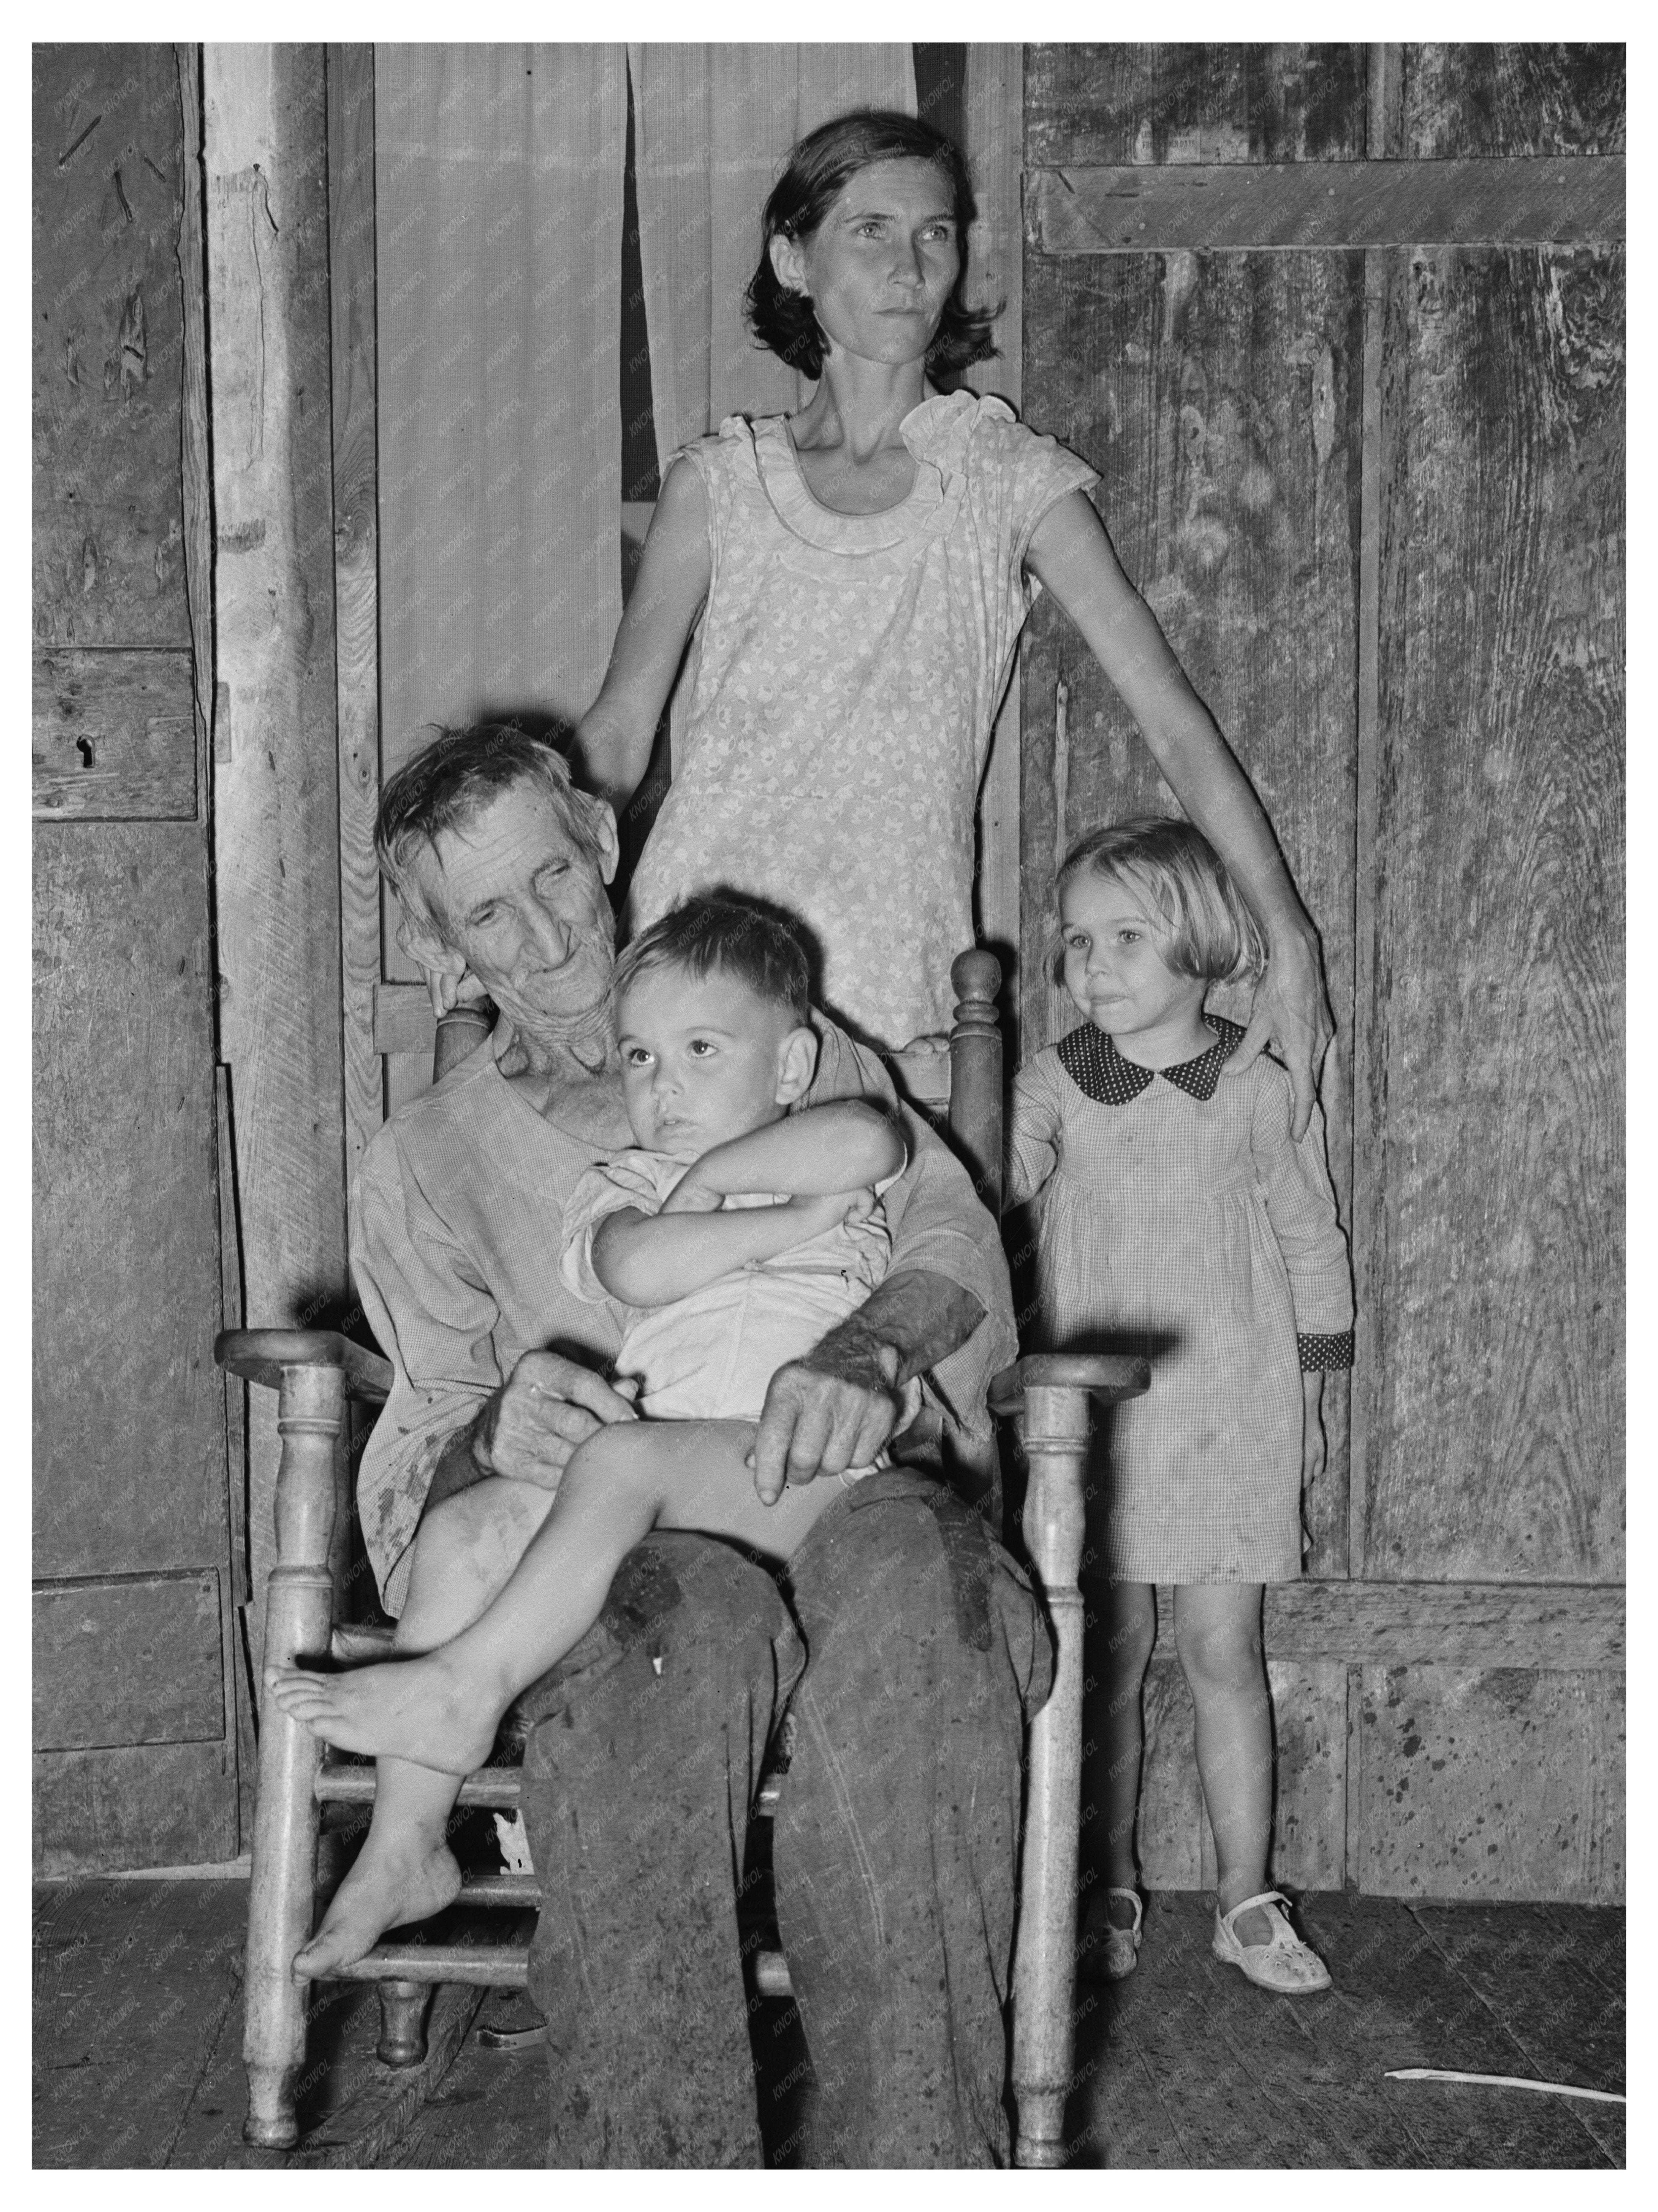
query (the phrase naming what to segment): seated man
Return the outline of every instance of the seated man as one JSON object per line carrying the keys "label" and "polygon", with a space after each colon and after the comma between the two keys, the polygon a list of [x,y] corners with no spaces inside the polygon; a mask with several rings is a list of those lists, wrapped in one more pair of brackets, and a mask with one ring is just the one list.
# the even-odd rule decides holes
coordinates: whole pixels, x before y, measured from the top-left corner
{"label": "seated man", "polygon": [[[1004,2039],[1025,1714],[1047,1692],[1048,1641],[1029,1588],[975,1512],[936,1478],[940,1459],[990,1468],[984,1385],[1015,1345],[997,1231],[954,1158],[914,1116],[903,1116],[911,1164],[884,1200],[894,1242],[890,1271],[863,1306],[772,1378],[754,1446],[759,1494],[870,1464],[892,1439],[900,1464],[841,1492],[791,1560],[786,1605],[771,1576],[714,1540],[659,1531],[627,1557],[598,1622],[531,1696],[525,1815],[545,1900],[531,1953],[531,1990],[549,2019],[553,2164],[756,2165],[761,2144],[736,1916],[750,1808],[768,1745],[787,1710],[793,1748],[773,1836],[777,1912],[815,2073],[814,2163],[985,2165],[1005,2154]],[[358,1480],[364,1537],[402,1652],[430,1650],[483,1613],[542,1522],[572,1450],[601,1425],[635,1416],[599,1374],[619,1340],[609,1308],[578,1300],[560,1277],[563,1210],[585,1170],[629,1145],[611,1009],[613,816],[574,787],[558,755],[516,730],[487,727],[442,735],[387,786],[377,845],[405,915],[400,935],[444,1003],[485,992],[502,1018],[488,1043],[376,1135],[353,1189],[352,1258],[366,1312],[396,1371]],[[365,1849],[295,1971],[320,1973],[364,1951],[386,1925],[438,1910],[459,1881],[443,1838],[446,1778],[388,1759]],[[823,1024],[811,1100],[891,1093],[878,1062]],[[921,1378],[925,1409],[904,1437],[892,1438],[906,1382]]]}

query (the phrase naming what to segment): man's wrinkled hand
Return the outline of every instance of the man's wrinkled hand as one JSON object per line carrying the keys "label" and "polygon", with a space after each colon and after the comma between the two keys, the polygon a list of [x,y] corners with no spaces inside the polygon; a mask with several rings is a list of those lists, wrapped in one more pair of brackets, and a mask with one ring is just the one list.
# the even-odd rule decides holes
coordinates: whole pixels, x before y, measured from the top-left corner
{"label": "man's wrinkled hand", "polygon": [[508,1382],[487,1401],[474,1432],[472,1452],[480,1467],[501,1478],[556,1492],[574,1449],[604,1425],[638,1418],[628,1399],[596,1374],[562,1356],[547,1352],[529,1352],[521,1358]]}
{"label": "man's wrinkled hand", "polygon": [[871,1464],[893,1432],[904,1401],[897,1382],[899,1355],[892,1346],[872,1341],[866,1346],[841,1347],[829,1358],[823,1346],[807,1359],[793,1362],[776,1370],[768,1389],[752,1456],[756,1495],[767,1504],[774,1504],[785,1487]]}

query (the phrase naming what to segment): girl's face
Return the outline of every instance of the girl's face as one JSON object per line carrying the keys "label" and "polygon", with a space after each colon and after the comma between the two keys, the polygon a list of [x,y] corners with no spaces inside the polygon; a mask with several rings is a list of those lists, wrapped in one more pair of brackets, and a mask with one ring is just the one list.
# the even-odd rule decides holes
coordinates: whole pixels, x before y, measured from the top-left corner
{"label": "girl's face", "polygon": [[907,157],[873,163],[854,173],[835,200],[817,230],[805,239],[774,238],[769,251],[780,283],[809,295],[818,325],[829,341],[828,355],[847,354],[882,363],[900,364],[926,358],[961,268],[962,243],[957,235],[948,176],[928,161]]}
{"label": "girl's face", "polygon": [[1181,1052],[1187,1044],[1205,1049],[1201,1011],[1207,987],[1204,980],[1179,975],[1165,965],[1152,930],[1163,925],[1141,894],[1121,880],[1098,876],[1084,869],[1066,883],[1060,902],[1065,986],[1078,1009],[1094,1025],[1120,1042],[1133,1038],[1153,1048]]}

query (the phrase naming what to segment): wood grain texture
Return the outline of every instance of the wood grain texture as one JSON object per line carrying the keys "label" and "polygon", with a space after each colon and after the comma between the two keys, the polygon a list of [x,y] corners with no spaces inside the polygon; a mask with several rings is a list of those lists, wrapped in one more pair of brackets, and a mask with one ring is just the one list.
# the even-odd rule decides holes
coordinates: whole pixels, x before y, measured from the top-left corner
{"label": "wood grain texture", "polygon": [[1623,610],[1623,254],[1423,252],[1403,258],[1389,293],[1389,465],[1384,472],[1376,845],[1364,863],[1375,882],[1375,940],[1363,1173],[1379,1196],[1362,1266],[1360,1385],[1368,1395],[1363,1497],[1364,1568],[1376,1577],[1616,1580],[1622,1576]]}
{"label": "wood grain texture", "polygon": [[[1101,469],[1096,501],[1124,563],[1256,787],[1321,940],[1338,1037],[1323,1079],[1329,1159],[1345,1222],[1350,1218],[1353,875],[1355,630],[1362,373],[1362,264],[1335,256],[1114,258],[1103,262],[1059,262],[1032,254],[1027,264],[1025,379],[1029,416]],[[1050,600],[1033,615],[1023,653],[1022,1008],[1024,1059],[1075,1024],[1076,1012],[1054,979],[1054,856],[1088,828],[1133,813],[1179,811],[1116,692]],[[1345,1387],[1334,1377],[1325,1389],[1329,1466],[1310,1498],[1315,1572],[1346,1566]],[[1056,755],[1054,702],[1059,683],[1067,686],[1066,758]],[[1217,994],[1220,1012],[1245,1013],[1240,994]]]}
{"label": "wood grain texture", "polygon": [[1032,244],[1049,255],[1094,255],[1122,252],[1349,250],[1400,245],[1550,245],[1621,241],[1625,234],[1625,179],[1621,156],[1584,162],[1567,159],[1498,158],[1468,161],[1181,164],[1167,167],[1081,166],[1035,171],[1026,178],[1026,221]]}
{"label": "wood grain texture", "polygon": [[193,649],[200,817],[206,818],[215,690],[212,495],[210,410],[207,377],[205,200],[202,161],[201,52],[199,46],[190,43],[174,47],[182,131],[179,260],[183,311],[180,454],[185,572],[188,619]]}
{"label": "wood grain texture", "polygon": [[1400,49],[1402,151],[1418,157],[1487,155],[1622,155],[1627,144],[1625,51],[1622,46],[1582,42],[1556,44],[1506,42],[1403,46]]}
{"label": "wood grain texture", "polygon": [[225,1559],[224,1412],[210,1345],[221,1298],[213,1159],[216,1121],[210,1037],[211,975],[202,834],[192,823],[38,825],[33,881],[33,1364],[35,1417],[34,1571],[43,1579],[198,1566]]}
{"label": "wood grain texture", "polygon": [[206,1863],[234,1856],[237,1833],[234,1746],[228,1740],[37,1753],[33,1758],[32,1832],[35,1869],[48,1876],[91,1873],[110,1869]]}
{"label": "wood grain texture", "polygon": [[1025,160],[1029,169],[1072,163],[1137,163],[1357,159],[1363,153],[1363,109],[1367,50],[1361,45],[1095,44],[1076,42],[1027,48]]}
{"label": "wood grain texture", "polygon": [[1524,1667],[1480,1670],[1424,1666],[1411,1669],[1366,1668],[1363,1685],[1360,1885],[1367,1893],[1392,1895],[1608,1902],[1622,1898],[1624,1879],[1624,1684],[1620,1675],[1589,1671],[1556,1673]]}
{"label": "wood grain texture", "polygon": [[166,46],[41,46],[33,48],[34,310],[33,323],[33,629],[37,644],[188,646],[179,437],[183,329],[179,255],[181,193],[179,95],[173,50]]}
{"label": "wood grain texture", "polygon": [[[1022,402],[1023,328],[1023,256],[1020,219],[1023,49],[1017,45],[969,44],[966,48],[965,150],[974,181],[978,212],[969,241],[969,297],[1004,305],[996,328],[999,356],[967,371],[963,382],[975,392],[999,393],[1018,410]],[[981,939],[996,953],[1003,967],[1002,1024],[1009,1073],[1018,1065],[1019,1005],[1017,949],[1020,913],[1020,684],[1017,665],[995,725],[979,799],[976,922]]]}
{"label": "wood grain texture", "polygon": [[197,812],[197,741],[192,654],[187,650],[131,652],[107,649],[35,652],[32,663],[33,816],[46,820],[193,820]]}
{"label": "wood grain texture", "polygon": [[1344,1881],[1345,1838],[1346,1725],[1346,1671],[1344,1664],[1327,1659],[1301,1662],[1281,1657],[1269,1649],[1267,1666],[1276,1759],[1272,1836],[1268,1879],[1299,1889],[1338,1889]]}
{"label": "wood grain texture", "polygon": [[370,45],[336,45],[327,50],[327,96],[337,690],[339,751],[339,848],[346,1174],[348,1182],[384,1115],[383,1074],[373,1036],[374,993],[380,975],[380,883],[372,837],[380,795],[379,586],[374,210],[374,54]]}
{"label": "wood grain texture", "polygon": [[129,1745],[222,1741],[225,1734],[219,1572],[208,1569],[179,1575],[37,1584],[32,1595],[33,1653],[32,1743],[36,1751],[79,1750]]}
{"label": "wood grain texture", "polygon": [[[203,62],[215,473],[218,677],[215,806],[222,1056],[234,1067],[240,1201],[248,1317],[263,1325],[320,1322],[345,1295],[344,1115],[340,1008],[339,762],[335,669],[333,470],[325,66],[321,46],[209,45]],[[278,1449],[273,1404],[261,1393],[250,1407],[250,1510],[256,1613],[271,1561],[270,1509]]]}
{"label": "wood grain texture", "polygon": [[1306,1662],[1422,1664],[1437,1662],[1478,1667],[1531,1667],[1554,1669],[1623,1668],[1625,1650],[1625,1595],[1622,1586],[1414,1583],[1309,1580],[1266,1589],[1263,1633],[1268,1652]]}

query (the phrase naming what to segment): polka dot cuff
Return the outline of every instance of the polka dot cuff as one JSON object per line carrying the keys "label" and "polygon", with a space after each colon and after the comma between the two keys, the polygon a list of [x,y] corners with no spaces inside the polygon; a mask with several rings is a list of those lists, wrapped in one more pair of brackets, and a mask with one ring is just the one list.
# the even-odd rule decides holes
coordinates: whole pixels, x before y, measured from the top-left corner
{"label": "polka dot cuff", "polygon": [[1297,1340],[1300,1369],[1307,1373],[1342,1371],[1351,1368],[1354,1363],[1354,1331],[1351,1328],[1336,1334],[1298,1333]]}

